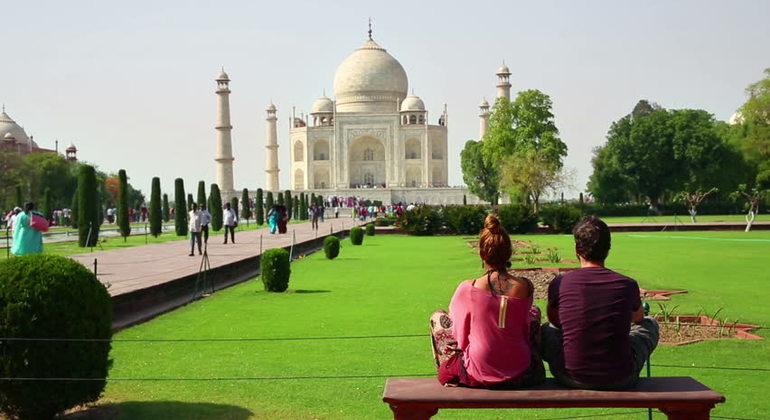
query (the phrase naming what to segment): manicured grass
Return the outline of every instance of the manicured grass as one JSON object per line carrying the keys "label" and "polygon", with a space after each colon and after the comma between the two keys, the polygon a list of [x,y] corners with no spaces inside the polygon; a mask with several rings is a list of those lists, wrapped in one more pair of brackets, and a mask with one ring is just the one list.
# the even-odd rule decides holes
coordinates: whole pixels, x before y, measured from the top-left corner
{"label": "manicured grass", "polygon": [[[607,224],[617,223],[669,223],[673,224],[680,223],[690,223],[691,219],[688,214],[684,213],[676,216],[670,215],[648,217],[644,216],[610,217],[601,217]],[[732,215],[699,215],[695,218],[697,222],[731,222],[746,223],[745,214],[734,214]],[[770,214],[766,213],[761,213],[756,216],[755,221],[770,221]]]}
{"label": "manicured grass", "polygon": [[[426,318],[435,308],[445,308],[458,282],[480,275],[480,262],[464,237],[411,237],[380,235],[365,238],[363,246],[352,246],[348,240],[343,241],[339,258],[329,261],[320,252],[293,263],[289,293],[267,294],[258,280],[250,281],[115,335],[118,339],[255,338],[259,341],[114,342],[112,355],[114,363],[104,402],[113,403],[122,419],[146,419],[164,417],[205,419],[284,418],[348,419],[389,418],[393,415],[380,399],[386,377],[434,374]],[[770,232],[671,233],[666,234],[615,234],[609,266],[636,278],[646,288],[685,288],[690,293],[672,297],[681,315],[701,307],[711,311],[722,307],[729,318],[770,326],[767,257],[770,253]],[[760,419],[770,412],[770,402],[765,398],[770,389],[766,379],[770,365],[769,341],[712,341],[681,347],[658,347],[652,358],[654,376],[692,376],[726,395],[728,401],[712,412],[716,416]],[[617,413],[603,418],[647,418],[643,410],[575,409],[571,410],[441,410],[436,418],[565,418],[595,414]],[[572,254],[571,237],[564,235],[522,237],[544,247],[558,247],[564,258]],[[184,381],[123,381],[119,378],[246,378],[250,380]],[[741,367],[755,370],[696,369],[700,367]]]}

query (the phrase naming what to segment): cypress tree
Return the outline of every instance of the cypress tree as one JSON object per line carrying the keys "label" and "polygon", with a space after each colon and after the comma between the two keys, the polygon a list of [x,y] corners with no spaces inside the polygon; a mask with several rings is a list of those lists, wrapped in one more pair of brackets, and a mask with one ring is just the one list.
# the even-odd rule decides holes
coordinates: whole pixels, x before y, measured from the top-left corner
{"label": "cypress tree", "polygon": [[264,223],[265,213],[263,202],[263,191],[260,187],[256,192],[255,207],[255,215],[257,225],[262,225]]}
{"label": "cypress tree", "polygon": [[122,168],[119,172],[118,204],[117,219],[119,231],[125,242],[130,234],[130,227],[128,197],[128,187],[126,171]]}
{"label": "cypress tree", "polygon": [[293,198],[293,202],[292,211],[293,211],[292,215],[295,219],[299,219],[297,217],[297,213],[299,210],[300,205],[299,204],[299,198],[298,196],[294,196]]}
{"label": "cypress tree", "polygon": [[305,220],[306,216],[306,210],[305,205],[306,207],[305,201],[306,197],[304,193],[300,193],[299,204],[299,209],[298,207],[299,216],[296,218],[299,220]]}
{"label": "cypress tree", "polygon": [[301,210],[301,219],[304,220],[308,220],[308,209],[309,207],[308,202],[309,198],[307,194],[303,193],[302,197]]}
{"label": "cypress tree", "polygon": [[78,180],[78,218],[79,232],[78,243],[80,247],[94,247],[98,241],[99,225],[97,218],[99,204],[97,200],[97,186],[96,175],[94,167],[89,165],[81,165]]}
{"label": "cypress tree", "polygon": [[187,196],[187,209],[192,209],[192,205],[194,202],[193,197],[191,193],[188,193]]}
{"label": "cypress tree", "polygon": [[288,220],[292,218],[293,205],[293,201],[292,196],[290,190],[286,190],[284,194],[284,199],[286,204],[285,204],[287,208],[287,214]]}
{"label": "cypress tree", "polygon": [[78,222],[77,224],[78,219],[79,203],[79,189],[76,187],[75,193],[73,194],[70,214],[71,220],[70,224],[72,228],[78,229]]}
{"label": "cypress tree", "polygon": [[213,231],[218,231],[222,229],[223,225],[223,212],[222,205],[221,196],[219,188],[217,184],[211,184],[211,187],[209,197],[210,201],[209,206],[209,211],[212,216],[211,226],[210,226]]}
{"label": "cypress tree", "polygon": [[308,207],[312,206],[317,204],[317,199],[315,193],[311,193],[310,200]]}
{"label": "cypress tree", "polygon": [[241,201],[242,205],[242,209],[241,214],[242,218],[246,219],[248,225],[250,217],[252,216],[251,211],[249,197],[247,188],[244,188],[242,192],[242,197]]}
{"label": "cypress tree", "polygon": [[170,207],[168,199],[168,194],[164,193],[163,195],[162,210],[162,218],[164,222],[169,222],[170,220]]}
{"label": "cypress tree", "polygon": [[197,202],[199,205],[203,204],[207,204],[207,201],[205,189],[205,182],[201,180],[198,184],[197,198]]}
{"label": "cypress tree", "polygon": [[319,195],[318,197],[317,195],[317,203],[315,203],[319,206],[323,206],[324,204],[323,196]]}
{"label": "cypress tree", "polygon": [[188,232],[187,216],[187,212],[183,179],[177,178],[175,181],[175,229],[177,236],[186,236]]}
{"label": "cypress tree", "polygon": [[283,193],[282,192],[278,192],[277,197],[277,204],[281,206],[285,206],[284,197]]}
{"label": "cypress tree", "polygon": [[273,193],[270,191],[267,192],[266,202],[265,206],[267,211],[273,207],[274,205]]}
{"label": "cypress tree", "polygon": [[52,219],[53,212],[52,205],[51,188],[47,187],[44,191],[43,208],[42,208],[45,219]]}
{"label": "cypress tree", "polygon": [[239,201],[237,197],[231,197],[230,202],[230,206],[234,213],[236,222],[236,224],[238,220],[239,210],[238,212],[239,206]]}
{"label": "cypress tree", "polygon": [[16,206],[21,207],[23,208],[24,202],[22,196],[22,187],[19,183],[16,187],[15,191],[16,197]]}
{"label": "cypress tree", "polygon": [[153,177],[152,182],[149,213],[150,227],[150,232],[154,237],[158,237],[162,232],[162,221],[161,194],[160,179],[157,177]]}

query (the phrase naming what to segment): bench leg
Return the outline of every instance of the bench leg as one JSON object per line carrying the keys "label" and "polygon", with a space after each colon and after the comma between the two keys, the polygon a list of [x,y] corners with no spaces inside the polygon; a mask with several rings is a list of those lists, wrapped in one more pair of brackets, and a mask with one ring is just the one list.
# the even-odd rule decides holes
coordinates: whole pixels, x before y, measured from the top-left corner
{"label": "bench leg", "polygon": [[438,408],[434,408],[421,406],[405,405],[400,405],[390,404],[390,407],[394,415],[394,420],[425,420],[429,419],[438,412]]}
{"label": "bench leg", "polygon": [[711,407],[700,407],[684,408],[678,407],[676,408],[661,408],[660,411],[667,415],[668,420],[709,420]]}

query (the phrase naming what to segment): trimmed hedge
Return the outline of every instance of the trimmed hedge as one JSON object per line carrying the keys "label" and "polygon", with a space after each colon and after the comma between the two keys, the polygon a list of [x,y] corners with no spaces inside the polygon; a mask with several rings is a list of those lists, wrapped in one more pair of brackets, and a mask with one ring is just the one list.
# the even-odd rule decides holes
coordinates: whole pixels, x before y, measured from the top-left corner
{"label": "trimmed hedge", "polygon": [[356,226],[350,229],[350,235],[351,243],[354,245],[362,245],[364,237],[364,231],[360,226]]}
{"label": "trimmed hedge", "polygon": [[15,337],[93,339],[104,339],[105,341],[42,342],[38,341],[1,341],[0,346],[0,377],[57,378],[100,378],[87,381],[0,381],[0,411],[12,418],[40,419],[51,418],[57,413],[72,407],[97,400],[103,392],[111,363],[109,359],[112,315],[112,303],[107,290],[87,268],[71,259],[55,255],[33,254],[9,259],[0,263],[0,320],[0,337]]}
{"label": "trimmed hedge", "polygon": [[336,258],[339,254],[340,248],[340,240],[335,236],[328,236],[324,239],[323,246],[325,255],[327,259],[332,259]]}
{"label": "trimmed hedge", "polygon": [[437,232],[444,226],[443,219],[443,214],[436,208],[430,206],[422,205],[416,207],[410,211],[405,211],[401,218],[400,217],[396,223],[397,226],[412,235],[421,236],[425,236],[432,235]]}
{"label": "trimmed hedge", "polygon": [[477,205],[464,205],[462,206],[449,206],[444,209],[445,219],[447,224],[446,228],[450,233],[476,235],[482,230],[487,213],[485,206]]}
{"label": "trimmed hedge", "polygon": [[549,206],[541,208],[541,216],[544,224],[551,227],[555,232],[564,233],[571,233],[573,228],[583,215],[583,213],[580,209],[570,206]]}
{"label": "trimmed hedge", "polygon": [[510,234],[521,234],[536,231],[538,223],[538,217],[532,211],[529,205],[522,204],[500,205],[497,212],[504,229]]}
{"label": "trimmed hedge", "polygon": [[395,224],[397,220],[395,216],[392,216],[388,217],[377,217],[374,222],[375,226],[391,226]]}
{"label": "trimmed hedge", "polygon": [[366,236],[374,236],[375,234],[375,227],[373,223],[369,223],[368,225],[367,223],[365,230]]}
{"label": "trimmed hedge", "polygon": [[289,257],[289,251],[280,248],[266,250],[263,254],[261,260],[261,277],[265,290],[271,292],[283,292],[287,290],[291,273]]}

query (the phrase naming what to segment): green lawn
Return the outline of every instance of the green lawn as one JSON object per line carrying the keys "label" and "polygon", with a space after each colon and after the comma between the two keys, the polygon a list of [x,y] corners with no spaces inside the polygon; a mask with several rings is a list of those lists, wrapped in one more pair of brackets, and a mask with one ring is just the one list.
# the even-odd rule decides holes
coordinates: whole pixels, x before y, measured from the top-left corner
{"label": "green lawn", "polygon": [[[112,355],[114,364],[103,402],[113,404],[122,419],[186,418],[203,419],[294,418],[342,419],[393,418],[381,397],[385,377],[434,374],[427,329],[427,317],[436,308],[445,308],[458,282],[480,274],[480,263],[464,237],[434,237],[366,236],[363,246],[353,246],[345,239],[339,258],[329,261],[320,252],[293,263],[289,293],[267,294],[258,280],[244,283],[115,335],[116,340],[137,339],[247,338],[259,340],[243,341],[146,342],[114,342]],[[680,315],[702,308],[711,311],[721,308],[730,319],[770,326],[768,255],[770,251],[770,232],[712,232],[708,233],[615,234],[609,266],[636,278],[643,288],[689,289],[688,294],[674,296],[671,305],[678,305]],[[692,376],[726,395],[728,402],[713,410],[713,415],[757,420],[770,414],[768,375],[770,368],[770,344],[766,341],[707,341],[682,347],[659,347],[652,359],[654,376]],[[647,418],[643,410],[575,409],[571,410],[441,410],[436,418],[523,418],[544,419],[615,413],[602,418]],[[522,236],[544,247],[557,247],[562,257],[570,257],[573,248],[568,235]],[[213,381],[178,380],[132,381],[128,378],[166,379],[221,378]],[[749,370],[725,370],[712,367],[735,367]],[[767,338],[766,329],[758,332]]]}
{"label": "green lawn", "polygon": [[[645,217],[645,216],[608,217],[601,217],[607,224],[615,223],[670,223],[674,224],[679,223],[690,223],[691,219],[688,214],[684,213],[676,216],[670,215]],[[746,223],[745,214],[735,214],[733,215],[700,215],[696,217],[697,222],[733,222]],[[755,221],[770,221],[770,214],[766,213],[761,213],[756,216]]]}

